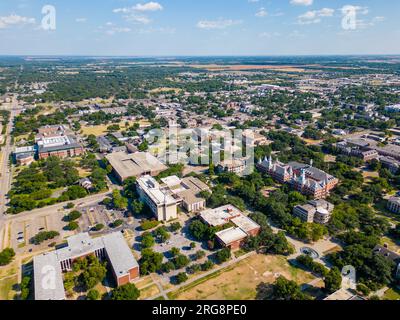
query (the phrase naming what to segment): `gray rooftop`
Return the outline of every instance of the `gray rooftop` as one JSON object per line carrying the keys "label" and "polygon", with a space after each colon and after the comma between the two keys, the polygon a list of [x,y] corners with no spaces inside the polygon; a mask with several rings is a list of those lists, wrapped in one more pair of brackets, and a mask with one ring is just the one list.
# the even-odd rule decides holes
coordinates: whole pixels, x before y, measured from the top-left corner
{"label": "gray rooftop", "polygon": [[35,256],[33,260],[34,272],[34,282],[35,300],[65,300],[65,293],[64,288],[61,267],[58,258],[57,254],[54,250],[53,252],[48,253],[37,256]]}

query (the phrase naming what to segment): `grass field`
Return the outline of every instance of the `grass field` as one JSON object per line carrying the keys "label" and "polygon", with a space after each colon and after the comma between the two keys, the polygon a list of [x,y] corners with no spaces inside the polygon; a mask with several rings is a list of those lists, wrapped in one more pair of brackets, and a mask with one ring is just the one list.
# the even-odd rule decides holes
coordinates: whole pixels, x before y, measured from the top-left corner
{"label": "grass field", "polygon": [[216,272],[194,283],[184,287],[177,291],[169,294],[170,299],[185,300],[246,300],[255,299],[257,294],[257,286],[262,282],[269,283],[273,283],[277,277],[281,275],[300,284],[307,283],[315,279],[312,275],[304,271],[289,265],[285,257],[277,256],[253,255],[237,264]]}
{"label": "grass field", "polygon": [[0,300],[11,300],[15,297],[13,296],[17,293],[13,290],[13,286],[18,282],[16,273],[15,275],[0,279]]}
{"label": "grass field", "polygon": [[400,290],[397,288],[392,288],[388,290],[384,293],[383,299],[388,300],[400,300]]}
{"label": "grass field", "polygon": [[[94,134],[92,135],[98,136],[103,135],[107,133],[107,128],[113,123],[110,123],[105,125],[89,126],[83,126],[81,129],[81,133],[84,135],[89,135]],[[126,122],[128,122],[130,127],[131,126],[136,123],[138,122],[136,121],[127,121],[123,120],[119,123],[120,129],[121,127],[120,131],[124,131],[126,128]],[[151,124],[147,121],[139,121],[140,126],[143,127],[149,126]]]}

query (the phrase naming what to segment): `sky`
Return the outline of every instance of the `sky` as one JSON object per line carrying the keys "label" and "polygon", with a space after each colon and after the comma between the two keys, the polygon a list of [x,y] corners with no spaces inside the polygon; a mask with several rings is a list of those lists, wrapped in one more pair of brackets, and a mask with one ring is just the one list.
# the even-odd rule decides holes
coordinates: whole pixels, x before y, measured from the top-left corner
{"label": "sky", "polygon": [[279,55],[380,54],[400,54],[400,1],[394,0],[149,0],[0,0],[0,55],[80,55],[103,56],[159,56],[256,55],[260,56]]}

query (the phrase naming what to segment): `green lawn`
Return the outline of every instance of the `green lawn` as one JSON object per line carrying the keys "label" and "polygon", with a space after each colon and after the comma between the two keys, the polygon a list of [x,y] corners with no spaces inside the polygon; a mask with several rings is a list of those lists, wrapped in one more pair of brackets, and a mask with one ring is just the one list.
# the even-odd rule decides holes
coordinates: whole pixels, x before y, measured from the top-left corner
{"label": "green lawn", "polygon": [[396,288],[392,288],[386,291],[384,297],[383,295],[383,299],[388,300],[400,300],[400,289]]}
{"label": "green lawn", "polygon": [[13,287],[16,283],[17,284],[18,279],[17,275],[15,275],[13,276],[1,279],[0,280],[0,300],[11,300],[14,298],[15,292],[14,290],[13,292]]}

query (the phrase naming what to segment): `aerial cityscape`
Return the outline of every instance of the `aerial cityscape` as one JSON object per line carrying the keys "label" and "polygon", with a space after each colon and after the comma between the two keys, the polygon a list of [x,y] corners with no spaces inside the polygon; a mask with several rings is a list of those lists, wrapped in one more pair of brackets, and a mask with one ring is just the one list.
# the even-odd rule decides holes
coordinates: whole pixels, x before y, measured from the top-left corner
{"label": "aerial cityscape", "polygon": [[[132,300],[217,301],[370,300],[400,300],[400,54],[398,4],[387,1],[362,1],[286,0],[278,1],[248,0],[191,2],[177,0],[154,2],[104,0],[104,7],[60,1],[45,5],[39,1],[6,1],[0,4],[0,38],[9,45],[0,48],[0,300]],[[230,2],[234,8],[223,7]]]}

